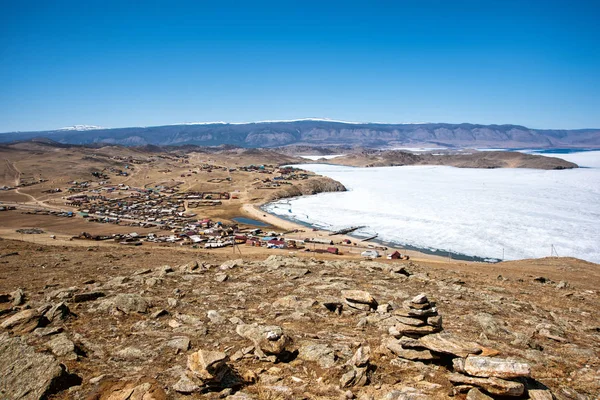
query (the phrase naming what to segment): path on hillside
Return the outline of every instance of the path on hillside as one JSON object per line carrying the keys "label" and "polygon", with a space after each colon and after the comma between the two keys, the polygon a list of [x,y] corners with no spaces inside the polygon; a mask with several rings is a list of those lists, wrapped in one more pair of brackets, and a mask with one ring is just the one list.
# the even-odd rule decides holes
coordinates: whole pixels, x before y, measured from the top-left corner
{"label": "path on hillside", "polygon": [[20,182],[20,177],[21,173],[16,167],[10,160],[5,158],[6,166],[7,164],[7,169],[5,173],[7,177],[10,177],[12,174],[12,178],[14,182],[14,186],[18,186]]}

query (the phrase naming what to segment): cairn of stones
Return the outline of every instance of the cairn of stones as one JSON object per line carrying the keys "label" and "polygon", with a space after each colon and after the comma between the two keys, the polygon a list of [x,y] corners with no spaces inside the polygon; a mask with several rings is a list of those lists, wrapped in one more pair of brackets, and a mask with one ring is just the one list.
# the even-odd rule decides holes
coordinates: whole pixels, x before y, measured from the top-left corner
{"label": "cairn of stones", "polygon": [[[467,399],[492,399],[496,396],[522,397],[527,392],[530,397],[536,390],[525,387],[526,378],[530,378],[531,372],[528,364],[493,356],[498,353],[490,349],[486,349],[477,343],[468,341],[447,332],[442,332],[442,320],[434,303],[429,301],[425,294],[420,294],[402,303],[402,308],[392,311],[397,323],[388,330],[392,337],[385,342],[384,346],[395,355],[404,360],[446,364],[449,359],[452,363],[452,371],[448,378],[454,386],[454,394],[467,393]],[[539,398],[545,398],[551,392],[537,390]]]}
{"label": "cairn of stones", "polygon": [[405,337],[417,338],[442,331],[442,318],[438,313],[435,303],[430,302],[425,294],[419,294],[412,299],[404,301],[401,308],[391,312],[396,316],[396,325],[390,328],[389,333],[396,338]]}

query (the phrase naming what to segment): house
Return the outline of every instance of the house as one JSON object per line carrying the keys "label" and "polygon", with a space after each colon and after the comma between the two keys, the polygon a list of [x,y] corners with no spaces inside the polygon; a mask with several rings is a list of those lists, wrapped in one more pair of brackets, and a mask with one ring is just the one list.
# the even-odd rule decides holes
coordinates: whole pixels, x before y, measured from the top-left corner
{"label": "house", "polygon": [[392,252],[394,253],[388,255],[387,258],[388,259],[397,259],[408,260],[409,258],[409,256],[408,255],[404,255],[397,251]]}

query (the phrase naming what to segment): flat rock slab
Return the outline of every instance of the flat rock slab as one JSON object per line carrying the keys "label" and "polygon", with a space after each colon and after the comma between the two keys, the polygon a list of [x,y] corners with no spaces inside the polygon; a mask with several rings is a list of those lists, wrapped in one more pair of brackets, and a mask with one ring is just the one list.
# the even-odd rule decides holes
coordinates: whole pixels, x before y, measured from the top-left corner
{"label": "flat rock slab", "polygon": [[46,345],[55,356],[62,357],[69,360],[75,360],[78,358],[75,352],[76,348],[74,343],[69,339],[65,333],[61,333],[52,338]]}
{"label": "flat rock slab", "polygon": [[415,335],[427,335],[442,331],[440,327],[427,325],[420,326],[416,326],[408,325],[401,323],[395,324],[395,328],[400,334]]}
{"label": "flat rock slab", "polygon": [[31,332],[37,328],[40,325],[41,317],[37,311],[32,309],[27,309],[19,312],[9,317],[3,321],[0,325],[2,328],[11,330],[16,333],[21,334]]}
{"label": "flat rock slab", "polygon": [[72,297],[72,301],[75,303],[85,302],[90,301],[92,301],[104,296],[106,295],[102,292],[90,292],[86,293],[82,293],[76,294]]}
{"label": "flat rock slab", "polygon": [[298,357],[303,360],[317,362],[321,367],[325,368],[329,368],[334,366],[336,362],[336,358],[334,349],[330,345],[323,343],[306,342],[300,346],[298,350],[299,352]]}
{"label": "flat rock slab", "polygon": [[137,294],[118,294],[112,301],[116,309],[126,313],[138,312],[136,313],[146,313],[150,307],[149,303],[146,299],[141,296]]}
{"label": "flat rock slab", "polygon": [[510,381],[497,378],[483,378],[471,377],[455,373],[454,373],[449,376],[449,381],[454,384],[469,385],[476,386],[493,395],[510,396],[521,396],[524,392],[524,385],[519,382]]}
{"label": "flat rock slab", "polygon": [[530,377],[531,373],[530,367],[528,364],[511,361],[499,358],[475,356],[469,356],[466,359],[463,367],[466,373],[472,376],[481,377],[494,377],[507,379],[521,377]]}
{"label": "flat rock slab", "polygon": [[426,350],[407,349],[403,348],[400,341],[393,340],[388,340],[385,344],[387,349],[399,357],[402,358],[414,361],[425,361],[437,359],[438,357],[432,354],[431,351],[424,349]]}
{"label": "flat rock slab", "polygon": [[365,291],[359,290],[342,290],[341,292],[342,296],[346,301],[354,303],[359,303],[373,305],[378,304],[371,294]]}
{"label": "flat rock slab", "polygon": [[433,334],[422,337],[418,341],[418,345],[435,352],[453,355],[460,357],[465,357],[472,354],[478,354],[482,352],[482,348],[478,343],[466,341],[449,333],[444,332],[442,333]]}
{"label": "flat rock slab", "polygon": [[0,398],[7,399],[37,400],[50,394],[51,387],[70,386],[64,381],[68,375],[63,366],[52,356],[48,354],[38,353],[22,339],[17,337],[10,338],[8,334],[1,334],[0,339]]}

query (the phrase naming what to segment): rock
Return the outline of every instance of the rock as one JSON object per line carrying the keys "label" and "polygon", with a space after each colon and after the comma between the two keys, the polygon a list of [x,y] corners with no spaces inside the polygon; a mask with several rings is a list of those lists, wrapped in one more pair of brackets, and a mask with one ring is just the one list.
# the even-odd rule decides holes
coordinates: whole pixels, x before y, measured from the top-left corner
{"label": "rock", "polygon": [[0,325],[3,328],[11,331],[16,334],[22,334],[31,332],[41,325],[42,320],[40,315],[38,314],[36,310],[31,309],[27,309],[19,312],[5,319]]}
{"label": "rock", "polygon": [[179,393],[190,394],[194,392],[199,391],[201,387],[186,375],[182,374],[178,382],[173,385],[172,388]]}
{"label": "rock", "polygon": [[494,395],[509,396],[521,396],[524,392],[524,385],[519,382],[509,381],[498,378],[482,378],[470,377],[454,373],[449,376],[450,382],[460,384],[472,385],[481,388],[487,392]]}
{"label": "rock", "polygon": [[440,327],[428,325],[418,326],[414,326],[408,325],[401,323],[395,325],[396,331],[403,335],[414,335],[418,336],[431,334],[442,331]]}
{"label": "rock", "polygon": [[235,260],[229,260],[220,265],[219,269],[225,271],[223,270],[227,270],[235,268],[243,265],[244,262],[243,259],[237,259]]}
{"label": "rock", "polygon": [[168,315],[169,313],[167,310],[161,309],[152,313],[151,316],[152,319],[156,319],[160,317]]}
{"label": "rock", "polygon": [[308,342],[300,346],[298,350],[298,358],[307,361],[317,362],[321,367],[326,368],[330,368],[334,366],[336,362],[336,358],[334,349],[330,346],[328,344]]}
{"label": "rock", "polygon": [[500,321],[492,315],[488,313],[483,312],[477,314],[473,317],[481,327],[485,334],[491,337],[501,338],[512,337],[513,333],[507,328],[503,325],[502,321]]}
{"label": "rock", "polygon": [[162,279],[160,278],[154,277],[150,277],[144,281],[144,284],[149,287],[153,287],[157,285],[162,282]]}
{"label": "rock", "polygon": [[167,298],[167,303],[169,307],[176,307],[178,304],[178,300],[174,298]]}
{"label": "rock", "polygon": [[348,302],[365,304],[372,305],[377,304],[376,300],[371,296],[368,292],[360,290],[342,290],[341,293],[343,298]]}
{"label": "rock", "polygon": [[394,310],[392,314],[407,317],[427,317],[434,316],[438,315],[437,309],[435,306],[430,308],[420,309],[406,308]]}
{"label": "rock", "polygon": [[12,306],[18,306],[24,304],[25,300],[25,295],[22,289],[18,289],[13,292],[9,294],[12,299]]}
{"label": "rock", "polygon": [[224,352],[200,350],[193,353],[188,356],[187,366],[193,373],[201,378],[201,379],[206,380],[220,381],[226,371],[226,361],[228,358]]}
{"label": "rock", "polygon": [[402,358],[415,361],[427,361],[431,360],[438,359],[438,357],[434,355],[428,349],[422,350],[406,349],[402,347],[401,343],[397,340],[389,339],[385,344],[386,348],[399,357]]}
{"label": "rock", "polygon": [[393,390],[387,393],[382,397],[378,400],[427,400],[432,397],[427,395],[411,387],[403,387],[399,390]]}
{"label": "rock", "polygon": [[367,367],[362,368],[352,367],[353,368],[343,375],[340,380],[340,386],[343,388],[358,386],[364,386],[368,384],[369,380],[367,372]]}
{"label": "rock", "polygon": [[42,328],[38,328],[33,331],[34,334],[39,337],[42,337],[54,335],[62,332],[64,328],[60,327],[46,327]]}
{"label": "rock", "polygon": [[236,333],[241,336],[252,341],[256,348],[258,354],[262,357],[261,352],[268,355],[280,355],[285,349],[290,340],[284,333],[282,328],[278,326],[263,326],[256,324],[250,325],[236,325]]}
{"label": "rock", "polygon": [[465,358],[462,358],[459,357],[452,359],[453,368],[454,372],[460,372],[458,373],[466,374],[465,367]]}
{"label": "rock", "polygon": [[411,301],[411,303],[416,304],[424,304],[429,303],[429,301],[426,295],[422,293],[413,298]]}
{"label": "rock", "polygon": [[568,288],[569,285],[568,284],[566,281],[560,281],[556,286],[557,289],[564,289]]}
{"label": "rock", "polygon": [[310,271],[310,270],[306,268],[284,268],[280,269],[282,275],[291,279],[298,279],[311,272]]}
{"label": "rock", "polygon": [[464,365],[464,369],[468,375],[479,377],[494,377],[507,379],[521,377],[530,377],[531,373],[530,367],[528,364],[511,361],[499,358],[475,356],[470,356],[466,358]]}
{"label": "rock", "polygon": [[228,279],[228,275],[223,273],[219,273],[217,274],[216,274],[214,279],[215,279],[216,282],[224,282]]}
{"label": "rock", "polygon": [[131,361],[141,361],[143,360],[148,361],[149,358],[156,356],[156,353],[135,347],[126,347],[114,353],[114,357],[118,359],[126,360]]}
{"label": "rock", "polygon": [[280,309],[291,309],[302,310],[310,308],[317,303],[315,300],[308,299],[306,300],[302,299],[297,296],[293,295],[289,295],[278,299],[272,304],[273,308]]}
{"label": "rock", "polygon": [[66,303],[61,302],[52,306],[49,310],[44,313],[44,317],[48,319],[51,322],[57,321],[61,321],[66,319],[72,314],[69,308]]}
{"label": "rock", "polygon": [[378,305],[377,310],[377,312],[381,314],[385,314],[391,312],[392,310],[392,308],[390,304],[388,303],[384,303],[386,304],[382,304]]}
{"label": "rock", "polygon": [[46,345],[55,356],[63,358],[69,360],[76,360],[78,357],[76,353],[76,347],[74,343],[69,339],[65,333],[57,334],[53,339],[46,343]]}
{"label": "rock", "polygon": [[360,346],[354,354],[352,358],[346,364],[358,367],[364,367],[368,365],[370,359],[371,351],[369,346]]}
{"label": "rock", "polygon": [[186,264],[182,265],[178,268],[179,272],[184,273],[191,273],[194,271],[198,270],[200,266],[199,266],[198,262],[194,260]]}
{"label": "rock", "polygon": [[428,317],[427,320],[427,324],[436,327],[441,328],[442,326],[442,317],[441,315],[437,315],[437,316]]}
{"label": "rock", "polygon": [[465,357],[472,354],[478,354],[482,352],[482,348],[478,343],[466,341],[449,333],[443,332],[445,333],[438,333],[422,337],[423,338],[418,339],[418,346],[428,349],[435,352],[453,355],[460,357]]}
{"label": "rock", "polygon": [[141,296],[137,294],[118,294],[112,301],[115,308],[125,313],[137,312],[138,313],[146,313],[150,306],[147,300]]}
{"label": "rock", "polygon": [[494,400],[491,397],[486,395],[476,388],[471,388],[473,389],[470,389],[467,395],[466,400]]}
{"label": "rock", "polygon": [[561,387],[559,391],[555,393],[557,399],[560,400],[591,400],[586,396],[579,393],[575,390],[571,388],[567,387]]}
{"label": "rock", "polygon": [[537,389],[528,389],[527,392],[530,400],[552,400],[555,398],[549,390]]}
{"label": "rock", "polygon": [[144,269],[139,269],[135,271],[134,272],[132,275],[136,276],[148,274],[152,272],[152,270],[148,268],[142,268]]}
{"label": "rock", "polygon": [[83,302],[92,301],[104,296],[106,295],[102,292],[89,292],[85,293],[80,293],[73,295],[72,300],[74,303],[78,303]]}
{"label": "rock", "polygon": [[187,351],[190,347],[190,340],[188,337],[184,336],[180,336],[178,337],[174,337],[169,340],[166,344],[166,346],[174,348],[183,351]]}
{"label": "rock", "polygon": [[69,287],[71,288],[66,288],[58,289],[49,293],[46,297],[46,300],[49,301],[56,299],[61,300],[68,299],[72,297],[73,295],[78,289],[77,287]]}
{"label": "rock", "polygon": [[172,267],[168,265],[166,265],[156,268],[154,274],[160,277],[162,277],[166,276],[166,275],[174,272],[173,268]]}
{"label": "rock", "polygon": [[8,334],[0,334],[0,394],[2,398],[7,399],[38,400],[46,397],[50,394],[80,383],[81,379],[68,373],[63,365],[59,364],[55,358],[48,354],[37,353],[32,346],[27,345],[24,339],[16,337],[11,338]]}
{"label": "rock", "polygon": [[214,310],[210,310],[207,312],[207,316],[212,323],[216,324],[220,324],[225,322],[225,318],[221,316],[221,315],[218,311]]}
{"label": "rock", "polygon": [[405,325],[416,326],[423,326],[427,324],[427,321],[420,318],[414,318],[398,316],[394,316],[392,321],[397,321],[393,324],[400,323]]}
{"label": "rock", "polygon": [[94,397],[89,397],[89,399],[100,400],[167,400],[167,396],[164,390],[156,381],[148,378],[143,378],[136,381],[123,380],[115,382],[111,381],[106,382],[99,388],[99,392],[94,393]]}
{"label": "rock", "polygon": [[567,339],[564,337],[565,333],[562,329],[555,325],[548,323],[539,323],[536,327],[537,334],[544,337],[557,341],[562,342],[567,342]]}

